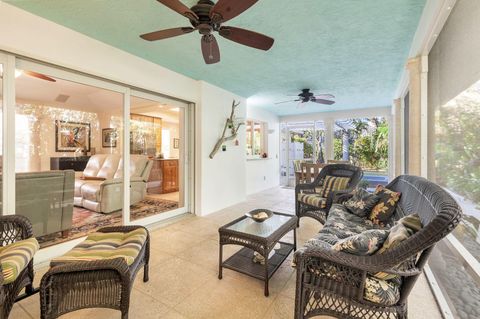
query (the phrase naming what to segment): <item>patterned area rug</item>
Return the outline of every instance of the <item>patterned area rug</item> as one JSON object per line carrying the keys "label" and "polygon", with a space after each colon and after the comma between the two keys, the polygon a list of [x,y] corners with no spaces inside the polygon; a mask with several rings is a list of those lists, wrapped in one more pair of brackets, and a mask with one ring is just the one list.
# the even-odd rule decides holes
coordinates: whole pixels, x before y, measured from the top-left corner
{"label": "patterned area rug", "polygon": [[[95,231],[99,228],[108,226],[121,225],[122,221],[122,212],[120,211],[114,212],[110,214],[104,214],[95,212],[79,207],[74,207],[72,222],[72,227],[67,238],[63,238],[62,233],[59,232],[42,236],[37,238],[42,248],[46,247],[77,238],[82,237],[90,233]],[[136,220],[155,215],[173,210],[178,208],[178,202],[161,199],[156,199],[146,198],[146,199],[136,204],[131,206],[131,220]]]}

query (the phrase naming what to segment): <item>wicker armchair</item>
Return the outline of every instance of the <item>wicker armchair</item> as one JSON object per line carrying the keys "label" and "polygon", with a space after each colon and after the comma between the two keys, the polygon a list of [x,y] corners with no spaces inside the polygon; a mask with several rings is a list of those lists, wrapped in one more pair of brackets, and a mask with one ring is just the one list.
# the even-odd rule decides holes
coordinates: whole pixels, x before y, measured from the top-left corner
{"label": "wicker armchair", "polygon": [[[18,276],[14,282],[3,285],[4,281],[1,264],[0,265],[0,319],[8,318],[10,312],[20,292],[25,288],[25,297],[34,294],[33,283],[34,274],[33,267],[33,260],[31,260],[25,268],[18,275]],[[0,216],[0,246],[3,247],[11,244],[15,242],[33,237],[32,225],[26,217],[17,215],[10,216]]]}
{"label": "wicker armchair", "polygon": [[[461,209],[455,201],[447,192],[437,185],[423,178],[414,176],[399,176],[386,187],[402,194],[393,217],[396,221],[404,216],[415,213],[419,215],[423,225],[422,229],[398,245],[382,254],[367,256],[359,256],[333,250],[328,244],[322,242],[299,250],[296,255],[297,269],[295,319],[308,318],[320,315],[328,315],[340,318],[407,318],[407,299],[435,244],[452,231],[461,219]],[[399,300],[394,304],[388,306],[370,302],[364,299],[364,290],[367,274],[372,274],[382,272],[398,275],[401,280]],[[325,269],[336,272],[334,278],[325,275]]]}
{"label": "wicker armchair", "polygon": [[[315,219],[324,224],[329,210],[332,204],[334,197],[339,195],[339,194],[351,192],[357,185],[363,176],[363,172],[360,167],[358,167],[348,164],[331,164],[324,167],[312,183],[300,184],[295,186],[295,212],[298,219],[307,216]],[[326,206],[322,208],[310,205],[300,201],[298,197],[299,193],[315,193],[315,188],[320,187],[323,181],[327,175],[331,176],[346,177],[350,178],[347,188],[343,191],[331,192],[326,200]]]}

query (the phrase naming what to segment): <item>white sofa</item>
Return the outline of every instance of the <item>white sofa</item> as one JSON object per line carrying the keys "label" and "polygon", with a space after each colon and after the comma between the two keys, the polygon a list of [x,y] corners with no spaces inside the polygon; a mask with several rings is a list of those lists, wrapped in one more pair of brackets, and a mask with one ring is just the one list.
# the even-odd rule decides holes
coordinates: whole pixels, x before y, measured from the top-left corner
{"label": "white sofa", "polygon": [[[122,209],[123,203],[123,161],[119,155],[111,154],[98,154],[90,157],[90,158],[83,173],[77,174],[75,179],[74,202],[74,206],[83,207],[90,210],[103,213],[110,213]],[[131,155],[130,160],[130,205],[135,204],[145,198],[147,181],[153,164],[154,163],[145,156],[139,155]]]}

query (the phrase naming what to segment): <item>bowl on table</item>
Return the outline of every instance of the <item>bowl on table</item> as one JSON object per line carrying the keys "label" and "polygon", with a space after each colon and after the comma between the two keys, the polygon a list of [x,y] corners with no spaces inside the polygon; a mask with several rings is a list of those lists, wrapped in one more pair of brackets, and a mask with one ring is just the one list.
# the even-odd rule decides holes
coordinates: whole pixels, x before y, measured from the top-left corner
{"label": "bowl on table", "polygon": [[265,209],[257,209],[244,214],[248,217],[252,219],[256,222],[260,222],[259,223],[263,222],[273,216],[273,212],[269,210]]}

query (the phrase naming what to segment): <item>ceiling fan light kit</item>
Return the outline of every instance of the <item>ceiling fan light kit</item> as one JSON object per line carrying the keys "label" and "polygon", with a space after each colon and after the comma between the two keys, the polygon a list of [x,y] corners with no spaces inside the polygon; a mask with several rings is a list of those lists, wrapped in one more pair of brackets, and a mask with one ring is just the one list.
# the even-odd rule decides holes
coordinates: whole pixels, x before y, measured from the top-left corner
{"label": "ceiling fan light kit", "polygon": [[227,39],[234,42],[257,49],[268,51],[273,45],[274,39],[265,35],[252,31],[236,27],[224,26],[222,24],[239,15],[255,4],[259,0],[220,0],[216,3],[210,0],[199,0],[197,4],[189,8],[178,0],[157,0],[157,1],[174,11],[189,19],[190,23],[193,27],[182,27],[156,31],[140,35],[141,38],[148,41],[153,41],[165,39],[190,33],[196,30],[202,35],[201,40],[201,48],[205,63],[210,64],[218,63],[220,60],[220,51],[214,32]]}

